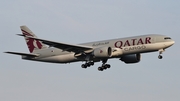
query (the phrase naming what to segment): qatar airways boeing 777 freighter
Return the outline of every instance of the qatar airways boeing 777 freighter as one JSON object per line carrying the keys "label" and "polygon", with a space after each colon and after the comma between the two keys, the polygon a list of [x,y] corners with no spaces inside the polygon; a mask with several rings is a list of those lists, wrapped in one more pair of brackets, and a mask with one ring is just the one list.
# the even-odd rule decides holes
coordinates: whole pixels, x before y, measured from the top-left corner
{"label": "qatar airways boeing 777 freighter", "polygon": [[167,48],[171,46],[176,42],[169,37],[162,35],[153,34],[137,36],[124,38],[120,38],[108,40],[86,43],[76,45],[51,41],[43,39],[37,38],[36,36],[28,27],[24,26],[20,26],[22,33],[23,34],[17,34],[24,37],[30,52],[31,53],[11,52],[4,52],[7,53],[14,54],[23,56],[22,57],[22,59],[29,60],[45,62],[56,63],[69,63],[73,62],[84,61],[85,63],[80,67],[85,68],[92,66],[96,62],[102,61],[102,66],[98,67],[98,70],[101,71],[106,70],[104,69],[110,68],[110,64],[106,64],[107,60],[113,58],[117,58],[124,62],[129,64],[132,63],[137,63],[140,61],[141,57],[141,53],[145,53],[150,52],[159,51],[159,55],[158,58],[162,60],[162,54],[166,48]]}

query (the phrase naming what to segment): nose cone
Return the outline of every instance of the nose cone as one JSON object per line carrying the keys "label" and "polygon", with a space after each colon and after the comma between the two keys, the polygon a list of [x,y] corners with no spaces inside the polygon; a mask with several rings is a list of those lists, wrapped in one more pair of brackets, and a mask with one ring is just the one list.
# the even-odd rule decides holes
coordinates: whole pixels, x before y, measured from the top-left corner
{"label": "nose cone", "polygon": [[166,44],[167,48],[168,47],[172,46],[175,42],[176,41],[172,40],[167,43]]}
{"label": "nose cone", "polygon": [[171,47],[175,42],[173,39],[171,42]]}

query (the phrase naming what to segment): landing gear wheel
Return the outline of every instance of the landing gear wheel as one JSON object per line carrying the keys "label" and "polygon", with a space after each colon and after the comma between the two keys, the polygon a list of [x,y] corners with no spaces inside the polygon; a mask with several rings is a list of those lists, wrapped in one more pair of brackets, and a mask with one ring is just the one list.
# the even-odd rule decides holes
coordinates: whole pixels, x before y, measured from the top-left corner
{"label": "landing gear wheel", "polygon": [[81,67],[83,68],[87,68],[87,65],[86,64],[82,64]]}
{"label": "landing gear wheel", "polygon": [[98,67],[99,72],[100,71],[103,71],[103,68],[102,67]]}
{"label": "landing gear wheel", "polygon": [[108,68],[112,67],[108,64],[106,64],[106,67]]}
{"label": "landing gear wheel", "polygon": [[161,55],[159,55],[158,58],[161,59],[164,57]]}
{"label": "landing gear wheel", "polygon": [[81,65],[82,68],[86,68],[91,66],[94,65],[94,62],[86,62],[86,63]]}
{"label": "landing gear wheel", "polygon": [[91,64],[93,67],[94,63],[95,62],[90,62],[90,66]]}
{"label": "landing gear wheel", "polygon": [[102,67],[104,71],[105,70],[107,69],[107,66],[104,66]]}
{"label": "landing gear wheel", "polygon": [[92,65],[89,63],[84,64],[88,66],[86,67],[90,67]]}

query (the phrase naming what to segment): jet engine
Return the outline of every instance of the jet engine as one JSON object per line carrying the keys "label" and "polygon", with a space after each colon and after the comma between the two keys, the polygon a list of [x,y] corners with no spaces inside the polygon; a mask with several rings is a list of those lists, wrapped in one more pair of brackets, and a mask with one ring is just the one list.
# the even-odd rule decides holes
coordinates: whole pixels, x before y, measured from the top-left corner
{"label": "jet engine", "polygon": [[94,49],[93,54],[94,56],[100,58],[105,58],[113,56],[112,55],[112,48],[110,47],[102,47]]}
{"label": "jet engine", "polygon": [[122,56],[120,60],[128,64],[133,63],[138,63],[140,61],[141,57],[141,55],[139,54],[129,54],[131,55],[126,55]]}

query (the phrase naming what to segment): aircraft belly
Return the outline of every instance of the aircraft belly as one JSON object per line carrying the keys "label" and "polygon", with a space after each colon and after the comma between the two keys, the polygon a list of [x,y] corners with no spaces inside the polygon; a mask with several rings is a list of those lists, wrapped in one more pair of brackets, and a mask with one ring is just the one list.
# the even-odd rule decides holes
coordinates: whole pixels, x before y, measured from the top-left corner
{"label": "aircraft belly", "polygon": [[67,63],[75,61],[77,61],[76,57],[74,57],[74,54],[65,54],[65,55],[51,56],[52,57],[41,58],[40,60],[47,62],[60,63]]}

